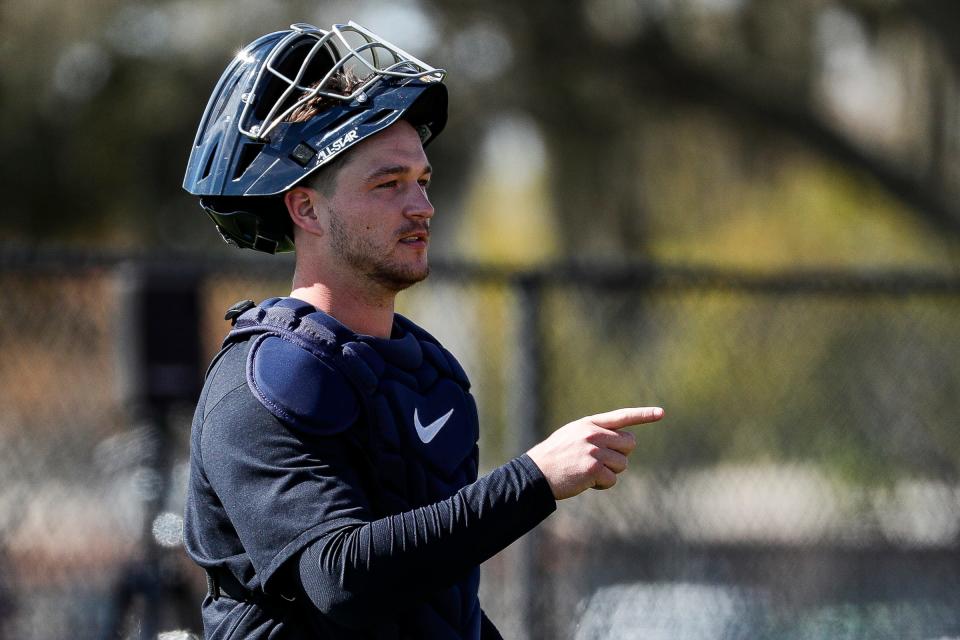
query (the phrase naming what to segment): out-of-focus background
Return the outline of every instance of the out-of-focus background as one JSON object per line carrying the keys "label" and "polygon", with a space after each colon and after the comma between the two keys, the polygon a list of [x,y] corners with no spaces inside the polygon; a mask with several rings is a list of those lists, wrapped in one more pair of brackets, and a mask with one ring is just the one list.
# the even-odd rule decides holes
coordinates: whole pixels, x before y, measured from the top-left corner
{"label": "out-of-focus background", "polygon": [[221,315],[232,302],[287,293],[292,262],[228,248],[180,184],[194,131],[212,87],[233,52],[260,35],[302,20],[324,26],[351,18],[447,72],[452,111],[446,132],[428,150],[435,169],[433,276],[401,297],[401,309],[444,341],[471,374],[481,411],[483,466],[491,469],[572,418],[623,405],[662,405],[668,412],[663,424],[637,429],[639,447],[617,487],[564,502],[542,528],[484,565],[483,604],[508,638],[960,638],[960,38],[960,6],[953,0],[495,0],[480,3],[395,0],[389,2],[6,0],[0,12],[0,639],[185,638],[198,631],[204,579],[183,555],[180,532],[191,402],[203,367],[228,327]]}

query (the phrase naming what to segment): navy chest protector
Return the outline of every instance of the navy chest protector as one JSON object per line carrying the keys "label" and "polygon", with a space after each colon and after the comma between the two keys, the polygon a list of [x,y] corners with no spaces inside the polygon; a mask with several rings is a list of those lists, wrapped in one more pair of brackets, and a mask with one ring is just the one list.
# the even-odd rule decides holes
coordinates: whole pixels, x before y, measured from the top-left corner
{"label": "navy chest protector", "polygon": [[[246,374],[249,387],[265,408],[291,428],[314,435],[344,435],[357,441],[366,458],[368,489],[376,517],[392,515],[448,498],[465,485],[476,480],[478,469],[478,417],[468,378],[456,359],[425,331],[401,316],[395,316],[393,340],[358,336],[330,316],[301,301],[290,298],[272,298],[256,306],[250,301],[236,305],[227,315],[235,322],[223,345],[251,339]],[[440,615],[465,638],[479,633],[480,610],[478,602],[479,568],[456,585],[438,594],[413,615],[426,623]]]}
{"label": "navy chest protector", "polygon": [[454,357],[430,335],[402,316],[396,316],[393,340],[356,335],[332,317],[297,299],[273,298],[240,313],[224,344],[252,338],[246,374],[250,389],[268,410],[292,428],[317,435],[335,435],[363,422],[361,436],[378,473],[378,484],[388,502],[381,517],[447,498],[463,486],[477,479],[478,416],[467,376]]}

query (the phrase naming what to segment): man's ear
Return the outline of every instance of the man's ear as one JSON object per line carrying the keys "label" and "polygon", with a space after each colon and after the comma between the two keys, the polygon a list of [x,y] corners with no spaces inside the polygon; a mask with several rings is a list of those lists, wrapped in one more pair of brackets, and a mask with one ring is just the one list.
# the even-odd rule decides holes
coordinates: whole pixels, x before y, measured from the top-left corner
{"label": "man's ear", "polygon": [[324,234],[320,213],[324,205],[321,201],[324,197],[317,191],[310,188],[297,186],[290,189],[284,195],[284,200],[289,216],[294,224],[307,232],[318,236]]}

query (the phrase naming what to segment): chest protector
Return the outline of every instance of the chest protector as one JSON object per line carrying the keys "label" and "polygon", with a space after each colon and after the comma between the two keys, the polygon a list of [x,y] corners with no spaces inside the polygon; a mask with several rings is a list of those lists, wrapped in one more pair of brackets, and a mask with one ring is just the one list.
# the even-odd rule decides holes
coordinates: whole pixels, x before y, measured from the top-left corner
{"label": "chest protector", "polygon": [[[356,441],[364,453],[366,486],[376,517],[384,517],[442,500],[478,478],[478,415],[467,376],[455,358],[422,328],[396,314],[392,340],[357,335],[333,318],[304,302],[289,298],[273,298],[256,305],[249,301],[233,306],[227,317],[235,322],[223,345],[251,340],[246,369],[247,385],[262,404],[289,427],[313,435],[344,435]],[[437,593],[427,603],[406,614],[404,627],[442,637],[453,631],[457,637],[479,637],[480,613],[478,597],[479,567],[451,588]]]}

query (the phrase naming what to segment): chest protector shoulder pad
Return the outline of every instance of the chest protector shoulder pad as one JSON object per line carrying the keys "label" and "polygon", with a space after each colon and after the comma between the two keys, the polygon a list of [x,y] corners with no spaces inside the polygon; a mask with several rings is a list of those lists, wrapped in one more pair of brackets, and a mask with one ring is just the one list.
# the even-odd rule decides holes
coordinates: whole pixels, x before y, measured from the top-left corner
{"label": "chest protector shoulder pad", "polygon": [[224,342],[224,346],[245,339],[251,340],[246,366],[247,383],[255,397],[276,417],[291,427],[304,432],[321,435],[332,435],[345,430],[355,422],[360,412],[361,401],[332,359],[336,352],[337,335],[305,317],[313,308],[302,302],[275,298],[256,306],[250,303],[245,311],[235,318],[234,327]]}

